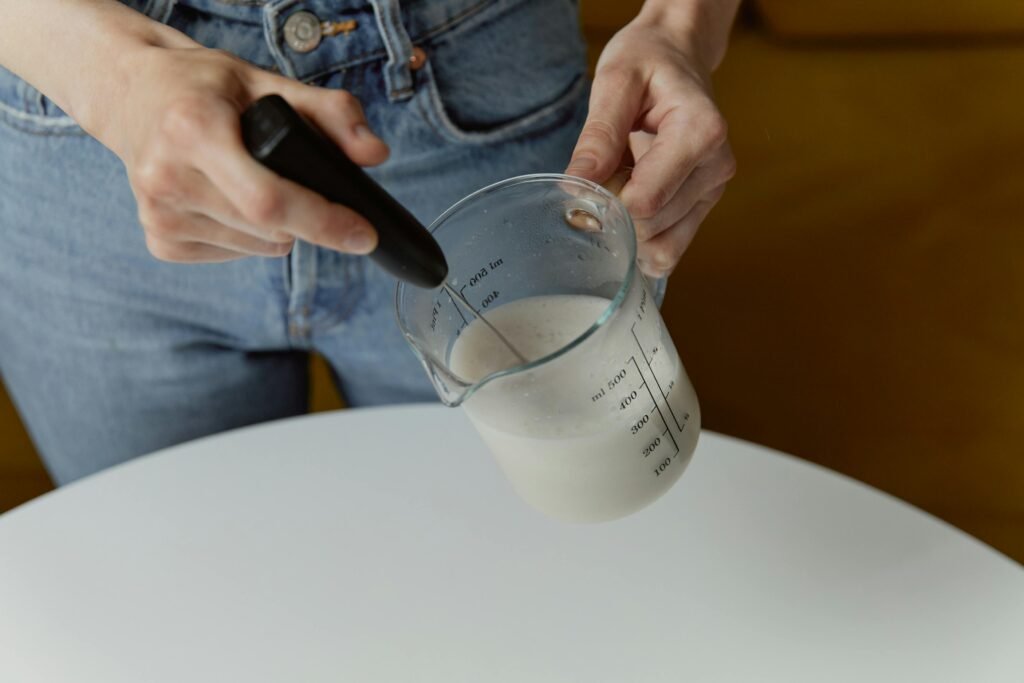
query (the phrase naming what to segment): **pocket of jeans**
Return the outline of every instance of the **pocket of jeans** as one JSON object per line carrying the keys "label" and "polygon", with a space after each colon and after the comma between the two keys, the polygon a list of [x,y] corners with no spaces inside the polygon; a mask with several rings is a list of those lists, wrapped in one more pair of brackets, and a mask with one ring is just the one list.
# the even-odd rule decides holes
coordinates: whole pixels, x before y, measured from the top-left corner
{"label": "pocket of jeans", "polygon": [[75,121],[33,86],[6,69],[0,66],[0,123],[28,133],[51,135],[81,135],[85,134]]}
{"label": "pocket of jeans", "polygon": [[417,75],[427,120],[447,139],[458,142],[484,144],[536,133],[559,123],[574,110],[587,90],[585,45],[580,34],[576,3],[572,0],[524,0],[505,2],[499,0],[488,9],[424,43],[428,61]]}

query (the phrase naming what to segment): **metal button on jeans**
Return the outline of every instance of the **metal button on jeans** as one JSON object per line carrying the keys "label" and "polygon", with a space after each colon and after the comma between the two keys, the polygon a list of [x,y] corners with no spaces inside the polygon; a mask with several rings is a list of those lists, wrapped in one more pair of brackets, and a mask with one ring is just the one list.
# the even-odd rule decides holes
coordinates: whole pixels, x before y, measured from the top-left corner
{"label": "metal button on jeans", "polygon": [[309,11],[299,11],[290,15],[284,23],[284,37],[288,46],[297,52],[303,53],[310,52],[318,46],[322,37],[321,23],[318,17]]}
{"label": "metal button on jeans", "polygon": [[411,70],[416,71],[423,67],[427,59],[426,53],[420,46],[415,46],[408,61]]}

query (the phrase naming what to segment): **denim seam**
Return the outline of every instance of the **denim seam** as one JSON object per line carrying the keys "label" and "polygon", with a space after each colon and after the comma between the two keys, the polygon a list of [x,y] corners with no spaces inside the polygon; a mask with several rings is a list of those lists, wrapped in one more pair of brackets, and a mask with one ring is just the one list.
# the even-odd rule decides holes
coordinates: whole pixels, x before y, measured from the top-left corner
{"label": "denim seam", "polygon": [[[528,0],[482,0],[439,25],[426,30],[417,37],[414,42],[426,41],[441,35],[448,36],[475,27],[478,22],[473,20],[483,21],[484,25],[498,19],[506,12],[527,1]],[[495,14],[487,14],[478,16],[492,7],[496,9]]]}
{"label": "denim seam", "polygon": [[177,0],[151,0],[146,7],[144,13],[151,18],[161,23],[165,24],[169,21],[171,14],[176,6]]}
{"label": "denim seam", "polygon": [[351,68],[368,64],[379,61],[384,61],[387,55],[385,51],[378,51],[364,54],[362,58],[339,63],[326,67],[320,71],[302,78],[301,82],[308,83],[324,77],[338,73],[342,73]]}
{"label": "denim seam", "polygon": [[281,2],[265,5],[263,20],[264,38],[271,53],[284,75],[293,79],[297,79],[294,65],[281,48],[277,35],[279,30],[278,18],[283,11],[297,4],[297,0],[285,0]]}
{"label": "denim seam", "polygon": [[[414,45],[424,43],[455,28],[463,29],[462,22],[467,22],[482,11],[501,2],[501,0],[481,0],[481,1],[457,15],[410,38]],[[318,79],[356,67],[369,64],[378,61],[386,61],[388,54],[385,49],[361,54],[362,55],[329,65],[314,73],[297,80],[305,83],[309,83]],[[525,0],[513,0],[517,3]]]}
{"label": "denim seam", "polygon": [[286,301],[290,300],[292,288],[291,275],[291,253],[281,259],[281,271],[283,287],[282,287],[285,295]]}
{"label": "denim seam", "polygon": [[31,134],[56,136],[67,135],[84,136],[88,134],[68,115],[54,117],[26,112],[0,101],[0,120],[4,122],[11,127]]}
{"label": "denim seam", "polygon": [[543,127],[549,118],[552,123],[558,120],[558,116],[585,90],[587,80],[585,74],[579,75],[563,92],[541,107],[523,116],[502,124],[490,130],[472,131],[463,130],[452,121],[445,108],[429,64],[427,64],[425,71],[428,107],[421,98],[418,103],[421,113],[434,130],[445,139],[460,143],[483,144],[506,141],[519,134]]}
{"label": "denim seam", "polygon": [[[312,330],[311,320],[318,288],[319,257],[318,253],[319,247],[311,243],[297,240],[290,256],[291,264],[291,288],[287,305],[288,337],[291,348],[309,349]],[[299,323],[295,328],[300,334],[293,335],[292,330],[295,323]]]}
{"label": "denim seam", "polygon": [[44,103],[44,97],[41,91],[34,89],[32,91],[31,103],[39,114],[46,117],[46,111]]}
{"label": "denim seam", "polygon": [[410,98],[414,91],[414,84],[412,71],[409,65],[409,61],[413,53],[413,46],[402,20],[401,9],[396,0],[369,0],[373,7],[377,27],[389,57],[383,71],[389,101],[394,102]]}
{"label": "denim seam", "polygon": [[291,343],[290,325],[291,321],[290,310],[290,306],[292,286],[292,258],[290,252],[287,256],[275,260],[280,260],[281,286],[282,301],[278,310],[281,312],[281,334],[285,344],[290,347]]}
{"label": "denim seam", "polygon": [[[384,51],[379,50],[324,68],[312,75],[297,79],[293,63],[284,53],[277,38],[279,26],[277,19],[283,11],[297,4],[299,0],[284,0],[277,3],[245,3],[264,7],[263,26],[268,48],[285,76],[307,83],[344,70],[378,61],[389,55]],[[414,39],[409,39],[411,43],[421,43],[437,37],[472,28],[480,20],[487,22],[497,19],[507,11],[528,0],[482,0],[440,24],[425,30]],[[26,112],[0,101],[0,120],[5,116],[16,120],[7,122],[18,130],[39,135],[87,135],[77,122],[67,115],[54,117]],[[461,142],[484,141],[493,133],[498,140],[499,130],[477,133],[461,131],[445,114],[439,93],[431,92],[430,97],[435,108],[440,108],[438,120],[432,122],[438,131]],[[157,20],[165,20],[176,4],[176,0],[148,0],[142,12]],[[389,91],[389,96],[394,99],[405,99],[415,92],[415,87]],[[498,9],[496,14],[484,11],[493,7]],[[541,115],[546,112],[543,108],[533,115]],[[386,45],[390,43],[382,29]],[[160,9],[159,16],[155,16],[156,9]],[[41,107],[42,93],[38,95]],[[518,121],[526,125],[527,119]]]}
{"label": "denim seam", "polygon": [[[348,304],[343,308],[339,307],[336,311],[331,311],[322,318],[309,326],[309,333],[310,339],[316,335],[331,331],[339,325],[348,321],[358,304],[362,300],[365,289],[365,271],[359,279],[353,274],[353,270],[363,264],[357,264],[354,258],[344,259],[342,292],[344,301]],[[355,287],[358,282],[358,291]]]}

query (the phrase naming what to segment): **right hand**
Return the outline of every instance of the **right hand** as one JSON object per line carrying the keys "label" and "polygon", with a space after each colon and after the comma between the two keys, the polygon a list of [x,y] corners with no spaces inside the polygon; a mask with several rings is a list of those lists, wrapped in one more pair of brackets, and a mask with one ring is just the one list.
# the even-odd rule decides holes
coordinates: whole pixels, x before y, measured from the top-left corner
{"label": "right hand", "polygon": [[389,154],[386,144],[370,131],[359,101],[346,91],[317,88],[260,69],[224,52],[204,48],[178,33],[173,46],[143,46],[126,61],[125,81],[113,108],[93,107],[92,125],[82,124],[125,163],[149,251],[160,260],[179,262],[219,262],[251,256],[282,256],[289,252],[296,238],[354,255],[369,253],[377,246],[374,228],[358,214],[272,172],[251,157],[241,141],[240,112],[263,95],[277,92],[335,142],[356,163],[364,166],[382,163]]}

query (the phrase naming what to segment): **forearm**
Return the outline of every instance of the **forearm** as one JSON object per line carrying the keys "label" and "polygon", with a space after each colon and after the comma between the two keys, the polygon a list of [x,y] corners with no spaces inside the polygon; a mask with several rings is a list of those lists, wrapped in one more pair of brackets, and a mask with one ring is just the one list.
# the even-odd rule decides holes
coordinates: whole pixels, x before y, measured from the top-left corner
{"label": "forearm", "polygon": [[0,0],[0,64],[30,83],[86,127],[103,115],[103,104],[117,100],[118,90],[125,86],[119,70],[134,50],[147,45],[178,44],[190,41],[184,36],[113,0]]}
{"label": "forearm", "polygon": [[708,70],[714,70],[721,62],[725,55],[731,28],[741,0],[646,0],[637,19],[645,22],[666,27],[688,43],[695,55]]}

